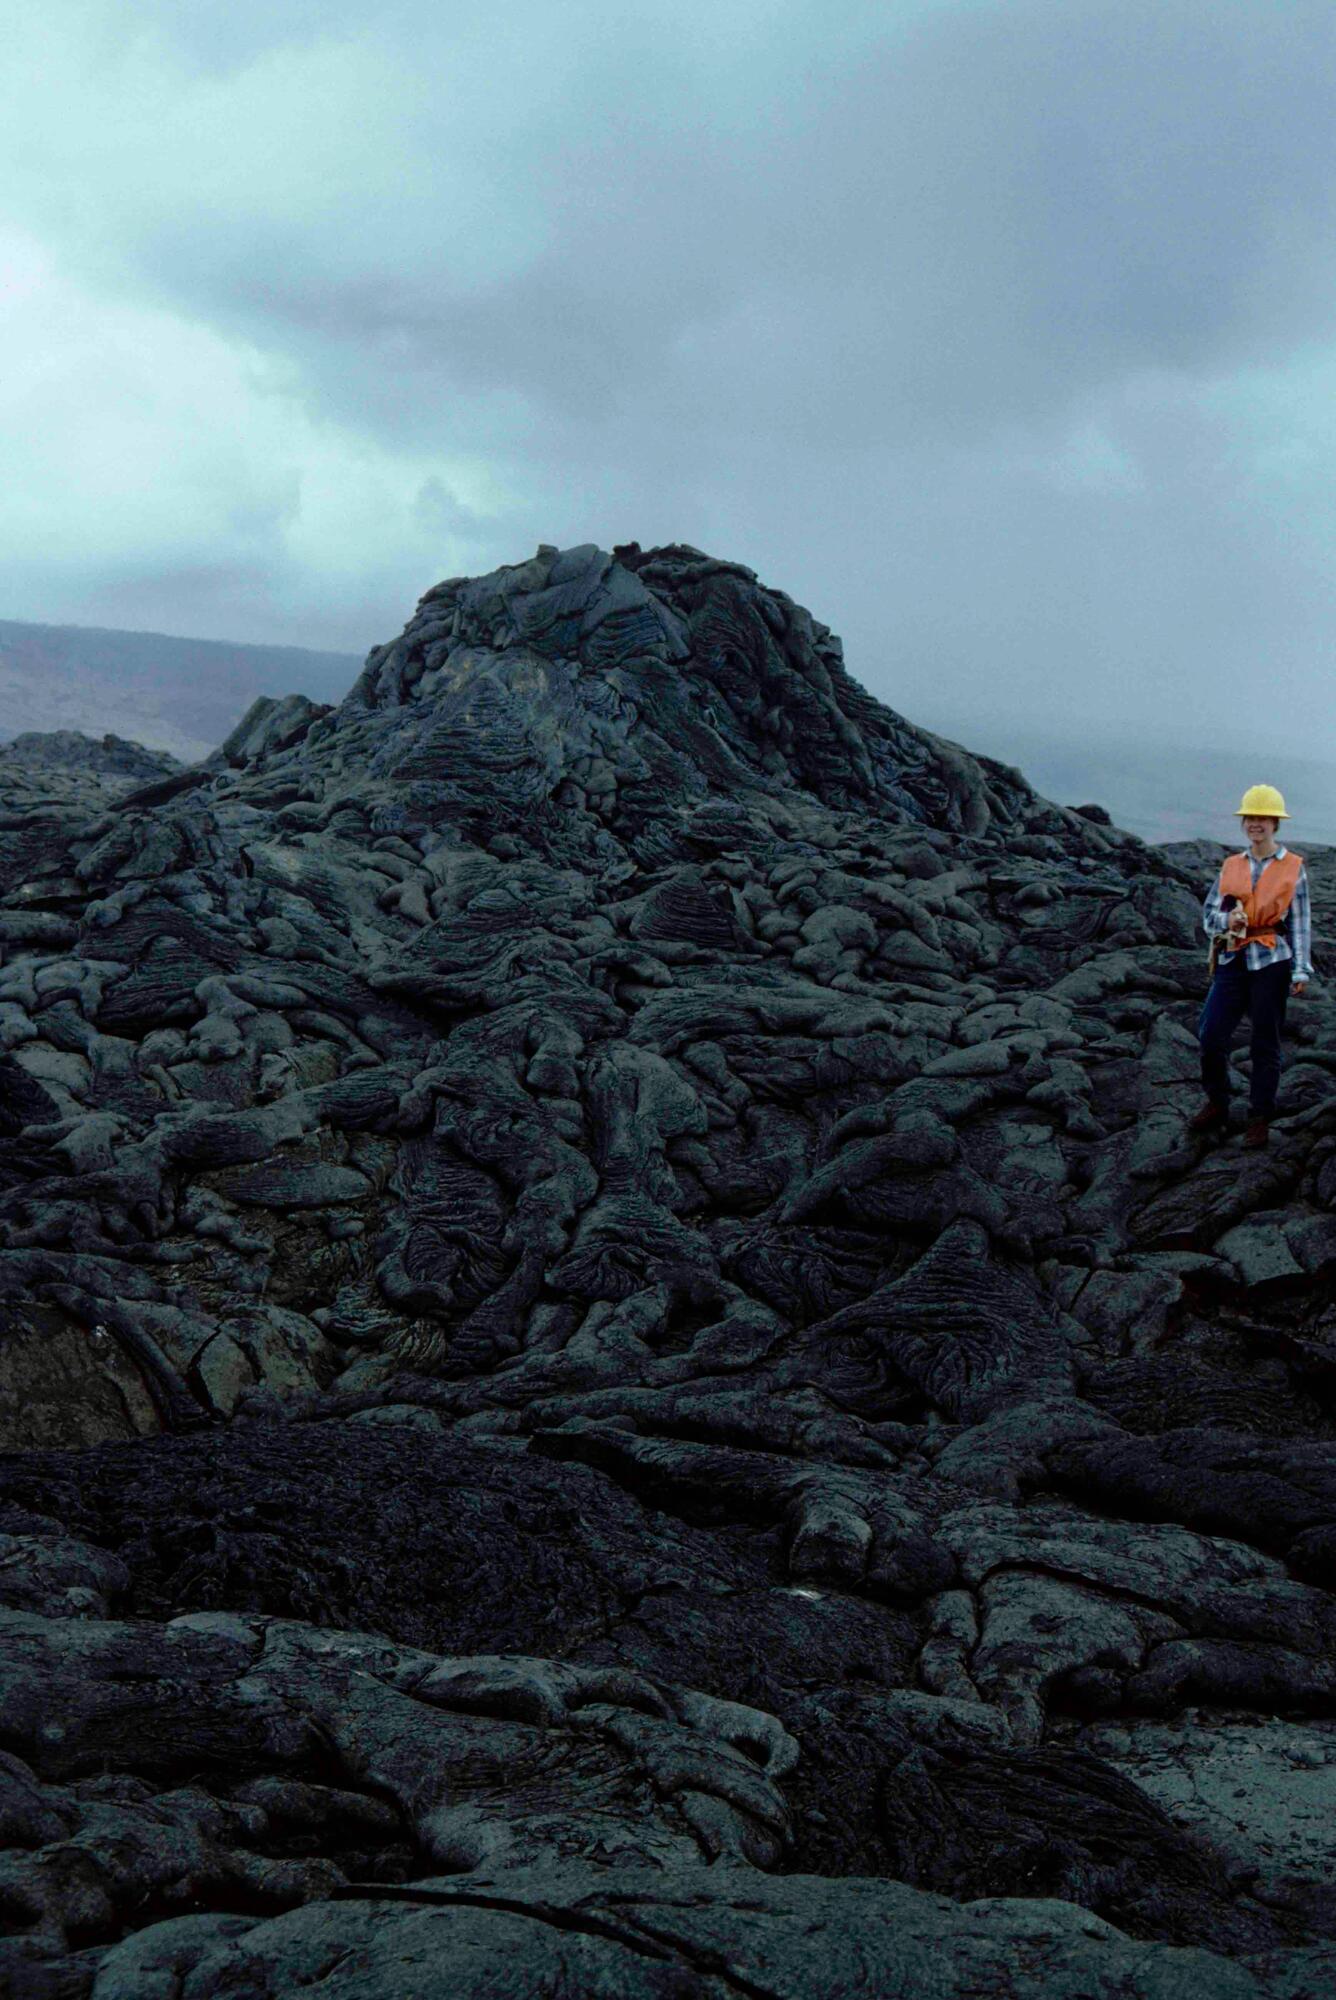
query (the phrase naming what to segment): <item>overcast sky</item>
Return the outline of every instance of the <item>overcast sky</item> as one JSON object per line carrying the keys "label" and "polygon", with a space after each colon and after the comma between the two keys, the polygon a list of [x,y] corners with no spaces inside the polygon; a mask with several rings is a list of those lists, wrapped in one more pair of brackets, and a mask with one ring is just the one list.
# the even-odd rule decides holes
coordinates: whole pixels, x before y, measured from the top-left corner
{"label": "overcast sky", "polygon": [[1018,730],[1238,739],[1336,757],[1336,226],[1336,9],[1329,0],[621,0],[133,0],[0,0],[0,463],[0,616],[364,651],[396,633],[432,582],[524,558],[538,542],[687,541],[751,565],[843,634],[851,669],[908,716],[1004,754]]}

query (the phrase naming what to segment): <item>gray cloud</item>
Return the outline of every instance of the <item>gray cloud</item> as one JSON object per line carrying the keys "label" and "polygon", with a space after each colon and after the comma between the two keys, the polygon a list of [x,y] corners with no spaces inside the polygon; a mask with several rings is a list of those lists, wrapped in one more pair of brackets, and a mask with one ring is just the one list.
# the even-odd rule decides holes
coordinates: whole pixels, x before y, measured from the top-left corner
{"label": "gray cloud", "polygon": [[[427,384],[518,394],[560,418],[643,399],[652,415],[709,429],[769,421],[818,440],[888,442],[1062,417],[1074,399],[1137,368],[1233,368],[1328,331],[1333,178],[1326,137],[1336,113],[1336,18],[1326,6],[1226,10],[1148,0],[1010,0],[1008,5],[931,8],[902,23],[883,7],[862,10],[862,32],[828,47],[818,9],[794,9],[788,63],[749,70],[745,37],[735,77],[713,75],[708,43],[693,62],[625,29],[580,64],[554,62],[550,98],[522,73],[510,117],[505,47],[495,50],[488,154],[459,187],[458,103],[485,48],[462,51],[426,8],[391,10],[374,31],[383,52],[416,39],[419,58],[398,144],[378,157],[350,131],[340,200],[314,219],[302,200],[284,217],[282,188],[222,215],[152,211],[120,246],[135,279],[258,339],[309,346],[315,367],[336,357],[344,415],[390,431],[410,420],[391,385],[407,384],[421,424],[443,421],[418,400]],[[520,247],[489,274],[459,241],[458,205],[470,230]],[[518,11],[540,45],[596,9]]]}
{"label": "gray cloud", "polygon": [[[854,670],[911,715],[969,736],[1144,727],[1230,736],[1244,714],[1282,745],[1290,699],[1312,711],[1310,745],[1336,755],[1329,713],[1332,308],[1336,16],[1326,4],[1253,9],[1175,0],[1005,0],[832,9],[737,0],[650,12],[590,4],[495,8],[278,0],[123,9],[89,0],[58,24],[19,22],[19,54],[46,88],[25,96],[7,140],[14,229],[48,260],[42,282],[86,331],[64,364],[86,385],[104,319],[160,362],[112,380],[116,414],[44,419],[36,492],[0,581],[14,616],[139,616],[162,627],[359,649],[387,635],[437,574],[517,558],[537,540],[687,539],[748,561],[845,632]],[[115,536],[78,499],[101,425],[142,460]],[[29,302],[17,337],[43,337]]]}

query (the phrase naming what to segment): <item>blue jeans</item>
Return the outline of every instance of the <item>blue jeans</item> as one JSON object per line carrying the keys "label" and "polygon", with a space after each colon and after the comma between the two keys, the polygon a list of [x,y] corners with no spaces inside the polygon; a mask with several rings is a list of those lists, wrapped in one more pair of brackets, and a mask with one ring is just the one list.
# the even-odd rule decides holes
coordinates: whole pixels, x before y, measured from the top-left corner
{"label": "blue jeans", "polygon": [[1201,1076],[1208,1099],[1224,1110],[1230,1097],[1229,1050],[1234,1033],[1246,1013],[1251,1021],[1250,1051],[1252,1062],[1250,1109],[1254,1118],[1270,1119],[1274,1109],[1281,1066],[1281,1037],[1294,962],[1287,959],[1252,972],[1247,969],[1243,951],[1222,960],[1210,986],[1196,1029],[1201,1049]]}

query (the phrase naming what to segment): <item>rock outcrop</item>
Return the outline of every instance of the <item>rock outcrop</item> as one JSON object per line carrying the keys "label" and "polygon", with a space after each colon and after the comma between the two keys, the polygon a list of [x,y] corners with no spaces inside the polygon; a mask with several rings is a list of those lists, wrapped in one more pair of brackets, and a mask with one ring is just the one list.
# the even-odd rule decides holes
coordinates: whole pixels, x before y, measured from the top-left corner
{"label": "rock outcrop", "polygon": [[[1336,1981],[1336,1298],[1336,1017],[1321,980],[1295,1019],[1280,1116],[1265,1154],[1192,1140],[1205,850],[1157,851],[889,712],[849,677],[832,633],[738,564],[635,546],[564,551],[434,589],[339,705],[261,701],[205,764],[0,753],[0,1862],[12,1989],[43,1995],[408,1994],[808,1995],[883,1992],[1290,1996]],[[1321,938],[1336,870],[1313,856]]]}

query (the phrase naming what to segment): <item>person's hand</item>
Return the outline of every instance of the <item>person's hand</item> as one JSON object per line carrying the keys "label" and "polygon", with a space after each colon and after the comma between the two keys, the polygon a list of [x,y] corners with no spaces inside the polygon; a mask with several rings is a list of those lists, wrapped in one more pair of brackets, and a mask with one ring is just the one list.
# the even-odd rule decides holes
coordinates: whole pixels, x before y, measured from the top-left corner
{"label": "person's hand", "polygon": [[1247,918],[1246,913],[1241,906],[1235,906],[1228,914],[1228,926],[1231,933],[1238,934],[1247,929]]}
{"label": "person's hand", "polygon": [[1297,980],[1292,983],[1290,991],[1292,996],[1301,997],[1306,993],[1307,985],[1307,980]]}

